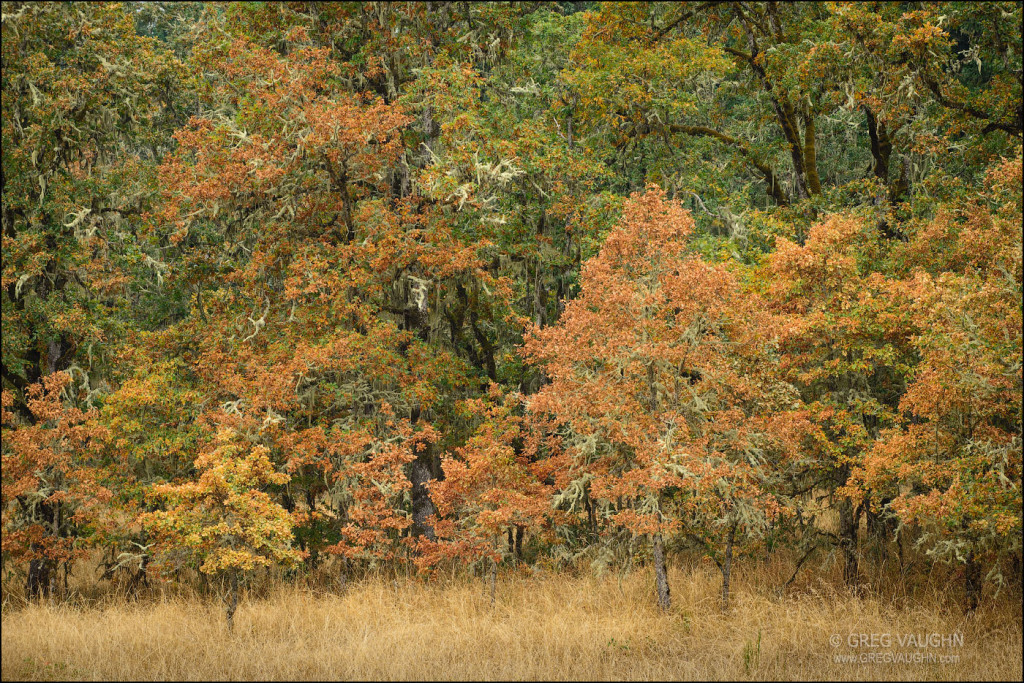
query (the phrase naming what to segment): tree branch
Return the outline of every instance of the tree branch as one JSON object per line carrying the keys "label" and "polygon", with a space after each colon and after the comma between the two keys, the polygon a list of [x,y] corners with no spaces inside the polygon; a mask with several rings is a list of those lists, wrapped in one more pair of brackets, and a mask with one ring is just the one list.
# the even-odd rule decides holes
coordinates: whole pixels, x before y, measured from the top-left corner
{"label": "tree branch", "polygon": [[1018,138],[1022,137],[1022,127],[1024,127],[1024,111],[1018,106],[1017,119],[1012,124],[993,120],[991,115],[969,104],[951,100],[942,93],[940,85],[929,76],[922,74],[922,79],[939,103],[946,107],[965,113],[975,118],[990,122],[981,130],[985,135],[993,130],[1002,130]]}
{"label": "tree branch", "polygon": [[656,43],[674,28],[704,10],[715,5],[720,4],[719,2],[705,2],[683,13],[664,27],[658,30],[651,38],[652,43]]}
{"label": "tree branch", "polygon": [[669,132],[701,137],[711,137],[735,148],[761,173],[768,186],[768,192],[780,207],[789,205],[789,199],[778,180],[773,170],[764,161],[757,157],[745,142],[716,130],[701,126],[690,126],[675,124],[670,124],[665,127]]}

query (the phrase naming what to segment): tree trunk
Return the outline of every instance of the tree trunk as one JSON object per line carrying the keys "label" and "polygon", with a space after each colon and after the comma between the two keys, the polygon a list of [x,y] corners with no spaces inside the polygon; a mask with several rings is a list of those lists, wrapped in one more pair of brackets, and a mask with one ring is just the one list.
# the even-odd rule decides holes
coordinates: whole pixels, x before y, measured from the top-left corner
{"label": "tree trunk", "polygon": [[966,612],[971,613],[976,610],[980,602],[982,583],[981,565],[977,562],[974,552],[970,551],[967,556],[965,566],[965,584]]}
{"label": "tree trunk", "polygon": [[596,542],[598,535],[596,512],[593,502],[588,495],[585,500],[585,505],[587,513],[590,538],[592,542]]}
{"label": "tree trunk", "polygon": [[[547,291],[541,276],[541,270],[540,259],[535,263],[534,282],[534,297],[533,301],[534,315],[534,321],[539,329],[547,325]],[[543,225],[543,218],[540,224]]]}
{"label": "tree trunk", "polygon": [[731,566],[737,523],[733,522],[728,534],[726,545],[725,556],[721,568],[723,577],[722,590],[722,612],[728,611],[731,571]]}
{"label": "tree trunk", "polygon": [[667,577],[667,571],[664,553],[663,540],[660,533],[655,533],[652,538],[653,542],[653,554],[656,584],[656,590],[659,607],[667,611],[671,606],[670,590]]}
{"label": "tree trunk", "polygon": [[891,497],[882,498],[879,512],[874,512],[869,506],[865,506],[866,512],[866,521],[867,533],[875,545],[875,551],[879,557],[886,557],[888,546],[895,534],[895,518],[888,512],[887,507],[892,501]]}
{"label": "tree trunk", "polygon": [[821,194],[821,189],[819,176],[817,168],[815,130],[815,125],[813,116],[810,112],[804,114],[804,165],[806,173],[808,191],[813,195],[817,195]]}
{"label": "tree trunk", "polygon": [[497,381],[495,357],[495,348],[479,325],[478,317],[475,311],[471,310],[470,315],[471,328],[481,348],[481,353],[483,361],[485,365],[487,376],[493,381]]}
{"label": "tree trunk", "polygon": [[889,162],[892,149],[892,145],[884,122],[879,122],[867,104],[862,106],[867,118],[870,145],[873,159],[872,169],[875,176],[884,184],[888,184],[889,168]]}
{"label": "tree trunk", "polygon": [[29,599],[37,599],[45,596],[49,596],[52,590],[52,562],[47,559],[32,559],[29,564],[29,568],[26,586],[26,592]]}
{"label": "tree trunk", "polygon": [[862,510],[861,506],[855,506],[852,499],[844,496],[839,503],[839,546],[842,551],[845,562],[844,567],[844,580],[849,587],[857,584],[859,577],[858,554],[858,532],[860,516]]}
{"label": "tree trunk", "polygon": [[227,602],[226,614],[227,618],[228,631],[233,633],[233,617],[236,611],[238,602],[238,580],[237,571],[232,571],[230,581],[230,590]]}
{"label": "tree trunk", "polygon": [[779,97],[774,94],[770,83],[765,76],[762,80],[773,104],[777,117],[778,122],[790,147],[790,153],[793,164],[796,195],[798,199],[805,199],[809,197],[803,147],[800,140],[794,111],[785,94]]}
{"label": "tree trunk", "polygon": [[509,555],[517,561],[521,560],[522,547],[522,543],[524,532],[524,527],[520,525],[509,526],[507,534],[508,546]]}
{"label": "tree trunk", "polygon": [[436,511],[427,491],[426,484],[431,478],[432,471],[431,466],[432,454],[428,445],[410,465],[410,473],[413,523],[412,528],[412,534],[418,536],[422,535],[433,541],[435,536],[432,526],[427,521]]}
{"label": "tree trunk", "polygon": [[490,575],[490,602],[492,609],[495,603],[496,589],[497,561],[492,560]]}
{"label": "tree trunk", "polygon": [[891,204],[897,204],[903,202],[910,190],[910,185],[911,163],[909,157],[904,156],[902,160],[901,171],[898,180],[891,186],[889,198]]}

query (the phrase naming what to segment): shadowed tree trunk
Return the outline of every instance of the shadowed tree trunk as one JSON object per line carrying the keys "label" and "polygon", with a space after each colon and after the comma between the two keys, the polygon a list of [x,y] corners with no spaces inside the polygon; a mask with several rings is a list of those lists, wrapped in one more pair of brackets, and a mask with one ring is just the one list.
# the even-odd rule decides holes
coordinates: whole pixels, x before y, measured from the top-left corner
{"label": "shadowed tree trunk", "polygon": [[898,180],[890,187],[890,203],[895,204],[902,202],[908,195],[910,188],[911,163],[909,156],[904,156],[902,160],[901,171]]}
{"label": "shadowed tree trunk", "polygon": [[590,498],[589,492],[584,502],[587,513],[588,527],[591,542],[596,542],[598,534],[596,511],[595,506]]}
{"label": "shadowed tree trunk", "polygon": [[670,590],[667,577],[667,570],[664,551],[662,535],[657,533],[652,536],[653,546],[653,555],[658,603],[661,608],[667,611],[671,606]]}
{"label": "shadowed tree trunk", "polygon": [[524,532],[524,527],[520,525],[509,526],[508,533],[508,552],[517,562],[522,559],[522,543]]}
{"label": "shadowed tree trunk", "polygon": [[965,564],[965,596],[966,600],[965,611],[970,614],[976,610],[980,602],[982,583],[982,576],[981,565],[977,562],[974,552],[972,551],[968,553]]}
{"label": "shadowed tree trunk", "polygon": [[886,556],[889,543],[893,540],[896,528],[896,519],[888,510],[888,506],[892,501],[892,497],[883,497],[880,501],[879,512],[873,511],[870,506],[865,505],[866,524],[867,532],[875,547],[875,551],[881,558]]}
{"label": "shadowed tree trunk", "polygon": [[29,568],[26,586],[26,592],[27,596],[30,600],[45,597],[51,593],[52,587],[52,562],[47,559],[32,559],[29,564]]}
{"label": "shadowed tree trunk", "polygon": [[[53,575],[56,564],[53,560],[46,558],[39,558],[30,560],[26,586],[26,595],[30,600],[49,596],[52,592],[52,585]],[[55,535],[59,536],[61,532],[59,515],[60,511],[60,503],[39,502],[38,509],[41,515],[48,523]],[[43,546],[33,543],[31,547],[33,551],[39,552],[43,551]]]}
{"label": "shadowed tree trunk", "polygon": [[871,153],[873,158],[872,169],[875,176],[884,184],[888,183],[890,157],[892,150],[892,145],[884,122],[878,121],[872,110],[866,105],[862,105],[867,119]]}
{"label": "shadowed tree trunk", "polygon": [[844,556],[844,580],[849,587],[857,584],[859,577],[858,546],[858,531],[860,518],[863,506],[855,506],[852,499],[845,497],[839,502],[839,546]]}
{"label": "shadowed tree trunk", "polygon": [[813,113],[809,112],[805,112],[803,116],[804,126],[804,146],[803,150],[804,158],[804,166],[807,176],[807,186],[810,194],[815,195],[821,194],[821,189],[820,180],[817,168],[816,147],[816,141],[815,137],[816,133]]}

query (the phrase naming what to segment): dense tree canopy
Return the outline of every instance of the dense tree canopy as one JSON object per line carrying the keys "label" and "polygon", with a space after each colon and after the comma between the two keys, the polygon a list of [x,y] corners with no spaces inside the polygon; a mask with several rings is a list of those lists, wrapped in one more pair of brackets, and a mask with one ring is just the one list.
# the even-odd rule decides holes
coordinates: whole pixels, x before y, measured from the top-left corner
{"label": "dense tree canopy", "polygon": [[502,563],[616,565],[652,557],[660,603],[670,605],[665,566],[674,553],[698,552],[721,568],[726,605],[733,557],[791,547],[798,556],[838,557],[850,586],[866,581],[864,548],[907,547],[962,570],[968,608],[990,587],[1021,580],[1022,65],[1020,3],[432,2],[4,3],[2,20],[3,560],[36,595],[51,590],[56,569],[102,551],[109,572],[127,567],[162,578],[198,573],[244,582],[259,567],[285,567],[292,577],[329,560],[342,574],[387,565],[431,571],[453,562],[494,570]]}

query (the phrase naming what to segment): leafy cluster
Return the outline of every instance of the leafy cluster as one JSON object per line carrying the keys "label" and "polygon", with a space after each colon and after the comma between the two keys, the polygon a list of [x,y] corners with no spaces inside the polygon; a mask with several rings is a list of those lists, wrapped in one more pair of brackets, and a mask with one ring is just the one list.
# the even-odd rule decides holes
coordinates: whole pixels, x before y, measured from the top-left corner
{"label": "leafy cluster", "polygon": [[3,3],[2,206],[3,556],[5,569],[25,575],[31,595],[49,590],[54,570],[102,549],[109,568],[134,557],[154,575],[183,578],[187,568],[236,581],[260,567],[289,566],[292,576],[331,559],[346,571],[398,564],[428,572],[447,564],[623,562],[652,557],[661,604],[668,605],[665,558],[678,551],[705,554],[721,568],[726,603],[733,557],[785,548],[840,560],[848,584],[864,582],[864,549],[913,544],[930,559],[962,565],[969,608],[987,584],[1018,580],[1021,554],[1021,153],[1020,3],[384,3]]}

